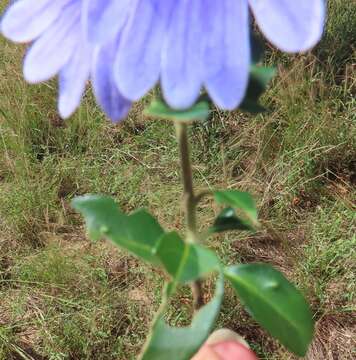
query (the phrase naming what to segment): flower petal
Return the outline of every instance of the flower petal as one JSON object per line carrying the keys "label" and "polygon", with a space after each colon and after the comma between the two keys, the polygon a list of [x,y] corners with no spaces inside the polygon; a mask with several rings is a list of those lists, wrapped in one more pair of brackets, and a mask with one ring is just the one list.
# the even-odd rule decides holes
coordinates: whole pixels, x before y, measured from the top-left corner
{"label": "flower petal", "polygon": [[74,3],[63,10],[62,14],[50,28],[32,45],[27,54],[24,61],[24,75],[26,80],[31,83],[36,83],[48,80],[59,72],[60,69],[65,65],[72,55],[76,47],[81,41],[81,31],[74,31],[80,21],[80,9],[75,1]]}
{"label": "flower petal", "polygon": [[162,52],[162,69],[161,78],[162,88],[165,99],[170,106],[174,108],[186,108],[191,106],[198,98],[203,81],[202,61],[203,53],[202,39],[206,36],[203,32],[204,10],[204,0],[181,0],[176,3],[169,29]]}
{"label": "flower petal", "polygon": [[210,96],[219,107],[230,110],[236,108],[243,99],[248,83],[250,60],[251,62],[250,48],[248,6],[247,0],[220,0],[217,2],[214,0],[208,0],[209,4],[205,7],[210,11],[206,14],[205,31],[207,41],[204,58],[205,63],[204,67],[205,71],[205,86]]}
{"label": "flower petal", "polygon": [[75,51],[72,57],[68,62],[61,70],[59,74],[59,99],[58,106],[61,117],[66,118],[72,115],[72,114],[80,104],[81,100],[90,72],[90,68],[91,50],[87,44],[83,42],[80,48]]}
{"label": "flower petal", "polygon": [[84,0],[83,7],[83,12],[84,26],[88,34],[89,41],[96,43],[100,43],[108,41],[119,32],[126,21],[128,16],[132,0],[105,0],[107,1],[99,0]]}
{"label": "flower petal", "polygon": [[28,42],[35,39],[57,19],[62,9],[70,0],[19,0],[9,7],[4,16],[1,22],[1,31],[4,36],[15,42]]}
{"label": "flower petal", "polygon": [[323,32],[325,17],[325,4],[324,0],[270,0],[266,1],[256,0],[249,0],[252,11],[260,28],[267,38],[276,46],[282,50],[288,52],[293,52],[306,51],[315,45],[319,40]]}
{"label": "flower petal", "polygon": [[124,118],[127,114],[131,106],[131,102],[124,98],[120,93],[114,80],[113,71],[113,66],[119,42],[117,38],[115,41],[112,41],[97,49],[96,49],[93,63],[92,80],[94,93],[98,103],[99,103],[105,113],[112,121],[116,122]]}
{"label": "flower petal", "polygon": [[167,25],[172,8],[173,0],[139,0],[133,14],[122,35],[122,41],[119,48],[117,59],[115,65],[115,75],[116,81],[120,90],[124,96],[131,100],[137,100],[153,87],[158,80],[159,76],[161,61],[161,51],[162,45],[167,29]]}

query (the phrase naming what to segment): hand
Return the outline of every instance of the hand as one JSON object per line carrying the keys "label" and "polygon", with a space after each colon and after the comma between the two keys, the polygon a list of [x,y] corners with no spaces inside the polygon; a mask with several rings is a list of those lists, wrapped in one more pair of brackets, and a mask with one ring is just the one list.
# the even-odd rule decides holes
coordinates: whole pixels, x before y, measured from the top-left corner
{"label": "hand", "polygon": [[237,334],[230,330],[226,329],[221,329],[214,332],[203,345],[199,351],[191,360],[258,360],[254,353],[250,350],[248,345],[244,339]]}

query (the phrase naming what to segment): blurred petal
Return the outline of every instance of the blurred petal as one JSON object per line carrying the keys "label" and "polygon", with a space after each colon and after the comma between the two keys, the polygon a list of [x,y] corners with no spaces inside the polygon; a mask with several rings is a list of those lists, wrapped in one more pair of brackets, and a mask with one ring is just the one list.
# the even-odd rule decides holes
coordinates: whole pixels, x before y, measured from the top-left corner
{"label": "blurred petal", "polygon": [[14,3],[6,12],[1,22],[1,31],[5,37],[16,42],[28,42],[35,39],[55,21],[61,12],[63,6],[67,4],[70,0],[21,0]]}
{"label": "blurred petal", "polygon": [[266,1],[256,0],[249,0],[250,5],[259,26],[262,31],[268,39],[272,43],[283,51],[292,52],[306,51],[316,44],[321,37],[323,31],[325,18],[325,4],[324,0],[270,0]]}
{"label": "blurred petal", "polygon": [[131,102],[124,98],[119,92],[113,76],[113,66],[117,50],[117,46],[118,40],[113,41],[97,49],[94,58],[92,77],[93,87],[94,93],[98,103],[106,114],[112,121],[116,122],[126,117],[131,106]]}
{"label": "blurred petal", "polygon": [[250,60],[250,47],[249,30],[248,7],[247,0],[221,0],[217,2],[214,0],[204,0],[209,2],[205,8],[209,11],[206,16],[205,31],[207,40],[204,58],[205,81],[205,85],[210,96],[219,107],[230,110],[236,108],[243,99],[248,83]]}
{"label": "blurred petal", "polygon": [[158,81],[161,63],[161,50],[174,0],[138,0],[136,9],[122,35],[122,41],[120,45],[118,55],[115,66],[115,73],[116,81],[120,90],[124,96],[131,100],[137,100],[153,87],[156,82]]}
{"label": "blurred petal", "polygon": [[89,40],[96,43],[107,41],[117,34],[124,24],[127,18],[132,0],[105,0],[107,1],[99,0],[84,0],[83,10],[84,14],[83,18],[85,22],[84,26],[88,34]]}
{"label": "blurred petal", "polygon": [[24,75],[26,80],[31,83],[36,83],[45,81],[56,75],[59,71],[67,62],[76,48],[80,40],[80,32],[77,27],[80,17],[80,9],[75,1],[73,5],[69,6],[63,10],[61,17],[35,42],[29,50],[24,61]]}
{"label": "blurred petal", "polygon": [[61,117],[66,118],[72,115],[72,114],[80,104],[81,100],[90,72],[91,49],[84,42],[80,48],[75,51],[72,57],[66,65],[62,69],[59,74],[59,102],[58,106]]}
{"label": "blurred petal", "polygon": [[204,15],[204,0],[181,0],[176,3],[169,29],[164,45],[162,55],[162,71],[161,76],[162,88],[165,99],[170,106],[174,108],[186,108],[192,105],[198,98],[203,81],[202,61],[203,51],[202,41],[205,37],[203,30],[202,24],[205,19]]}

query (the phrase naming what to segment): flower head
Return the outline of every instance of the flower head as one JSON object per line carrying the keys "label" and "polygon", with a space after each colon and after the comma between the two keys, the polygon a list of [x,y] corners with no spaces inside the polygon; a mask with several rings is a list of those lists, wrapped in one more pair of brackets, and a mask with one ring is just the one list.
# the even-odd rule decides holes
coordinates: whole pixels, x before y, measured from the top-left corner
{"label": "flower head", "polygon": [[191,106],[197,99],[202,88],[205,87],[213,101],[222,109],[234,109],[241,103],[246,90],[251,59],[250,38],[250,12],[268,40],[283,51],[294,52],[309,50],[320,39],[323,29],[325,14],[325,0],[124,0],[20,0],[8,9],[2,22],[2,32],[8,38],[19,42],[35,41],[25,59],[24,69],[25,77],[30,83],[43,81],[58,73],[60,84],[59,110],[64,117],[70,115],[78,104],[87,79],[91,77],[96,98],[108,115],[116,120],[126,115],[131,101],[136,101],[146,94],[156,83],[160,82],[165,100],[171,107],[181,109]]}
{"label": "flower head", "polygon": [[323,0],[175,0],[135,0],[127,25],[122,33],[122,38],[115,65],[114,72],[116,82],[121,92],[129,99],[136,100],[142,96],[160,79],[165,99],[172,108],[185,108],[193,104],[199,95],[200,88],[204,86],[215,103],[223,109],[232,109],[239,105],[244,96],[247,85],[251,54],[249,27],[249,11],[252,12],[260,28],[269,40],[282,50],[291,52],[304,51],[313,46],[319,39],[322,33],[324,21],[324,4]]}
{"label": "flower head", "polygon": [[[107,55],[104,67],[97,55],[97,48],[88,41],[83,24],[83,0],[18,0],[7,10],[1,23],[1,29],[3,34],[12,41],[25,43],[32,42],[24,60],[24,75],[26,80],[31,83],[39,83],[58,75],[59,85],[59,112],[63,118],[69,117],[79,105],[88,80],[92,74],[95,93],[99,103],[107,114],[114,120],[120,119],[126,115],[130,106],[130,102],[121,96],[112,80],[111,71],[108,77],[108,69],[112,69],[113,63]],[[96,72],[92,71],[94,62],[96,66]]]}

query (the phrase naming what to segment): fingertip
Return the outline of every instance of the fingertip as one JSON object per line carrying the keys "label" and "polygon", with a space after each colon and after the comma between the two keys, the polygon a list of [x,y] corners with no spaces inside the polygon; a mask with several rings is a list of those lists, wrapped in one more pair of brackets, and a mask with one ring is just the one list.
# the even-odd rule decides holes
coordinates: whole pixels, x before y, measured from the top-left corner
{"label": "fingertip", "polygon": [[255,354],[248,348],[244,345],[238,342],[234,341],[225,341],[208,346],[218,355],[221,360],[258,360]]}

